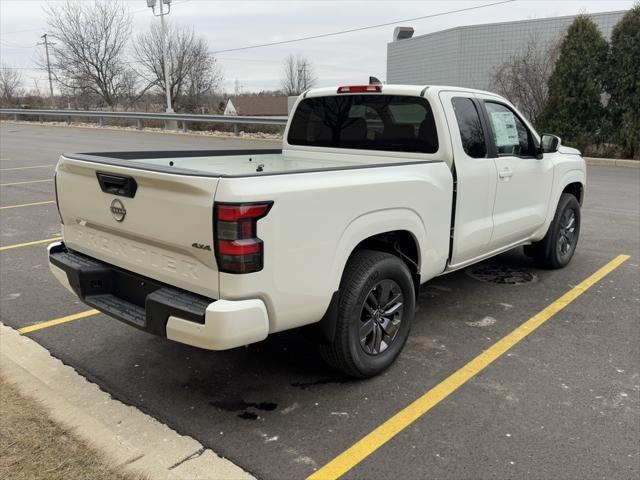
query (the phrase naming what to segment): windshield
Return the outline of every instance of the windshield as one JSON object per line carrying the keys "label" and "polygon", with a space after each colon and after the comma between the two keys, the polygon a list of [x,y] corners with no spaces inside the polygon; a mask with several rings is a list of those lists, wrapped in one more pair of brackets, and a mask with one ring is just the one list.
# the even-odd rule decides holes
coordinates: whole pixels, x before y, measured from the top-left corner
{"label": "windshield", "polygon": [[427,100],[419,97],[388,95],[363,94],[309,98],[301,101],[296,109],[288,134],[288,144],[295,145],[425,153],[434,153],[438,151],[438,139],[432,110]]}

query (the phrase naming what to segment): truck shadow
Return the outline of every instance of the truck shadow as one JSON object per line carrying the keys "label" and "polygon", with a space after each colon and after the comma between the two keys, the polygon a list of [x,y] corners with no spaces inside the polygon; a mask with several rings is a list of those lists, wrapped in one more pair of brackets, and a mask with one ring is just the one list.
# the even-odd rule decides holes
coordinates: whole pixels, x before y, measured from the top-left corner
{"label": "truck shadow", "polygon": [[[386,374],[370,380],[353,380],[332,369],[322,362],[315,344],[299,329],[272,335],[262,342],[243,348],[220,352],[211,352],[156,338],[148,339],[155,344],[145,350],[157,352],[165,388],[173,392],[184,392],[186,401],[193,402],[194,396],[222,412],[232,412],[241,418],[253,420],[278,410],[285,398],[329,389],[338,385],[342,390],[357,389],[368,383],[385,383]],[[500,313],[510,314],[511,304],[502,298],[505,294],[521,296],[523,283],[512,284],[481,279],[470,275],[469,271],[462,270],[433,280],[424,285],[420,290],[412,332],[403,353],[390,372],[411,367],[415,362],[435,373],[448,368],[447,363],[464,354],[456,349],[456,343],[463,345],[480,333],[478,327],[470,329],[469,325],[485,325],[483,336],[487,332],[496,333],[492,320],[481,323],[482,318],[500,318]],[[516,251],[507,253],[474,267],[489,267],[513,277],[525,273],[537,277],[539,273],[528,258]]]}

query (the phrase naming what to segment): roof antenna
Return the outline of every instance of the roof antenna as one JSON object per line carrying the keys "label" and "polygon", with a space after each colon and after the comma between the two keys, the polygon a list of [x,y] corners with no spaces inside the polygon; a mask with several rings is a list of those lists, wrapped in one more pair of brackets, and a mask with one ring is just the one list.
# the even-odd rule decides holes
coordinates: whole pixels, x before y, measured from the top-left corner
{"label": "roof antenna", "polygon": [[382,85],[382,83],[378,78],[373,76],[369,76],[369,85]]}

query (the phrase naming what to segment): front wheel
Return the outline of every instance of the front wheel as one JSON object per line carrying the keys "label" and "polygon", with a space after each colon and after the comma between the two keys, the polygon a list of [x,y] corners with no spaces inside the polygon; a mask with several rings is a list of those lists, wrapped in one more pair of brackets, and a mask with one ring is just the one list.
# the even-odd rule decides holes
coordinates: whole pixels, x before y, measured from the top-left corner
{"label": "front wheel", "polygon": [[575,252],[580,232],[581,216],[580,205],[575,196],[568,193],[562,193],[554,216],[547,233],[541,241],[525,247],[525,253],[533,257],[540,266],[553,269],[563,268],[570,262]]}
{"label": "front wheel", "polygon": [[348,375],[361,378],[371,377],[382,372],[394,362],[406,342],[414,314],[415,298],[413,279],[406,264],[397,257],[387,253],[367,250],[355,252],[347,264],[340,286],[335,334],[331,342],[320,344],[320,352],[325,361]]}

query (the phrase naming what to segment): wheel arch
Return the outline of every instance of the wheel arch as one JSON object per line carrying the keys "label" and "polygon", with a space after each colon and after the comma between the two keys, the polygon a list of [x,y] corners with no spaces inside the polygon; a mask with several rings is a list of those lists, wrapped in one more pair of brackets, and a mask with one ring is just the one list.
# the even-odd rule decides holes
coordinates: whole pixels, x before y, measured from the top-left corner
{"label": "wheel arch", "polygon": [[579,181],[569,183],[563,187],[562,193],[569,193],[575,196],[581,206],[582,206],[584,194],[584,184]]}
{"label": "wheel arch", "polygon": [[416,296],[420,285],[423,257],[422,252],[427,240],[427,234],[426,229],[421,219],[415,211],[408,209],[390,209],[369,213],[359,217],[349,224],[340,239],[333,270],[336,274],[332,280],[333,294],[326,312],[319,324],[322,335],[326,340],[332,339],[335,333],[335,325],[339,296],[339,285],[347,263],[354,253],[363,249],[383,251],[394,255],[401,259],[407,266],[413,278]]}
{"label": "wheel arch", "polygon": [[358,245],[356,245],[349,256],[350,259],[356,252],[363,250],[372,250],[385,252],[396,256],[405,263],[414,280],[414,284],[417,292],[420,284],[420,251],[418,242],[413,234],[407,230],[394,230],[374,235],[362,240]]}
{"label": "wheel arch", "polygon": [[548,230],[555,214],[556,209],[562,193],[570,193],[576,197],[581,206],[584,199],[586,180],[586,175],[584,170],[580,169],[572,169],[565,172],[560,177],[552,193],[549,203],[545,223],[532,237],[532,241],[538,241],[542,239]]}
{"label": "wheel arch", "polygon": [[407,208],[394,208],[370,212],[360,216],[353,220],[344,230],[339,240],[334,261],[332,284],[337,290],[348,260],[356,250],[364,248],[383,251],[393,254],[401,258],[408,266],[410,271],[419,275],[422,271],[424,247],[427,243],[427,229],[421,217],[414,210]]}

